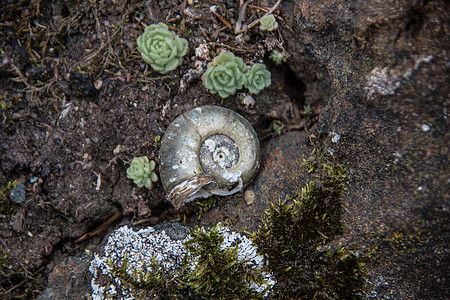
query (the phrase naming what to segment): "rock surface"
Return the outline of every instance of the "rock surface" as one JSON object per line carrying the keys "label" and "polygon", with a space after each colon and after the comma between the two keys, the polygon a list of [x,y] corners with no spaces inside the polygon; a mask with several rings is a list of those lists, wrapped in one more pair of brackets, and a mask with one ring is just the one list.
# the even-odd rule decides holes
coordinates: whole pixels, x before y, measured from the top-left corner
{"label": "rock surface", "polygon": [[90,255],[84,255],[69,257],[65,259],[55,267],[53,271],[49,277],[47,287],[38,298],[39,300],[54,299],[52,300],[75,299],[87,299],[87,295],[91,295],[90,283],[91,279],[88,273],[88,269],[90,261]]}
{"label": "rock surface", "polygon": [[448,145],[449,71],[448,50],[449,32],[448,5],[440,1],[381,1],[373,2],[323,1],[320,6],[313,0],[287,4],[282,8],[296,13],[287,14],[293,33],[287,32],[292,66],[307,85],[307,102],[316,103],[326,90],[329,96],[317,128],[318,132],[331,134],[336,155],[342,159],[350,173],[350,183],[343,203],[345,211],[346,239],[358,242],[370,256],[369,271],[369,285],[375,289],[367,296],[394,299],[421,298],[449,298],[447,267],[449,234],[448,196]]}

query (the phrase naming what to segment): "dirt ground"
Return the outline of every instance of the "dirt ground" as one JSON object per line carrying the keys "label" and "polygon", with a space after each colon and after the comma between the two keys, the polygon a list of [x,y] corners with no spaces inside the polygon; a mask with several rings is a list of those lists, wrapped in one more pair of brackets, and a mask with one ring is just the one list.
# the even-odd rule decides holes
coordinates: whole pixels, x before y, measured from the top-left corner
{"label": "dirt ground", "polygon": [[[227,107],[243,115],[255,128],[261,143],[265,163],[253,187],[262,203],[270,202],[302,184],[304,179],[295,169],[303,162],[303,150],[314,142],[325,144],[347,166],[350,182],[342,203],[346,238],[357,243],[372,258],[367,281],[372,290],[366,297],[388,299],[439,298],[448,293],[448,205],[449,201],[448,186],[449,34],[450,30],[449,5],[439,0],[354,1],[330,0],[274,1],[256,0],[245,6],[243,1],[217,0],[110,0],[74,1],[0,0],[0,202],[0,299],[34,299],[43,291],[55,266],[77,266],[86,251],[94,252],[118,222],[143,226],[179,221],[213,223],[227,214],[247,218],[246,211],[256,211],[256,205],[240,211],[233,204],[215,207],[206,214],[201,206],[189,205],[177,212],[167,200],[160,183],[152,190],[139,188],[126,178],[126,170],[133,157],[145,156],[158,162],[159,139],[176,116],[194,107],[211,104]],[[194,73],[194,64],[206,61],[194,52],[201,45],[207,46],[211,58],[226,50],[242,58],[246,64],[264,63],[272,73],[272,84],[254,97],[254,104],[242,101],[246,95],[243,91],[224,99],[210,93]],[[160,21],[189,42],[189,49],[180,67],[166,74],[159,74],[143,61],[137,49],[136,40],[146,26]],[[243,25],[249,26],[272,7],[280,26],[274,32],[263,32],[256,26],[249,28],[241,35],[235,32]],[[267,57],[273,49],[290,53],[287,63],[277,65]],[[280,174],[279,182],[270,179]]]}
{"label": "dirt ground", "polygon": [[[0,297],[33,298],[44,288],[49,271],[61,258],[82,252],[90,243],[97,244],[111,227],[106,226],[107,230],[95,230],[100,226],[127,219],[131,222],[148,225],[177,220],[196,214],[196,208],[177,213],[165,199],[163,188],[159,184],[154,190],[138,189],[126,177],[125,171],[133,157],[146,156],[157,161],[159,143],[155,139],[164,135],[165,129],[176,116],[194,107],[207,104],[221,105],[237,111],[251,122],[263,142],[275,134],[273,123],[283,126],[284,130],[298,130],[314,122],[303,118],[304,86],[286,65],[277,66],[267,58],[268,50],[283,47],[283,38],[279,30],[266,34],[254,26],[237,43],[233,31],[239,16],[239,1],[134,1],[124,0],[102,1],[22,1],[2,1],[0,25],[0,98],[1,102],[0,159],[0,187],[2,192],[0,210],[0,268],[1,272]],[[212,55],[225,49],[232,51],[247,63],[264,62],[272,73],[272,85],[254,97],[255,105],[243,105],[241,92],[224,100],[209,93],[197,77],[189,82],[184,90],[180,90],[180,79],[196,62],[195,49],[201,44],[206,44]],[[180,67],[164,75],[155,72],[141,58],[135,42],[146,26],[163,20],[175,32],[189,41],[189,50]],[[243,20],[248,24],[265,14],[259,6],[247,7]],[[20,196],[15,203],[9,199],[11,190]],[[223,21],[209,10],[213,4]],[[265,1],[255,1],[254,5],[269,6]]]}

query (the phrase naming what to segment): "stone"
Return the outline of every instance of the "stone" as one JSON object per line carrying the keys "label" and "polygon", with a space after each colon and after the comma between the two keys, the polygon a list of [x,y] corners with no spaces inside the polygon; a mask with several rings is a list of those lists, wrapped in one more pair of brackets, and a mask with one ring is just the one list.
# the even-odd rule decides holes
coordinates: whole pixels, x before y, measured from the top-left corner
{"label": "stone", "polygon": [[345,234],[340,241],[357,243],[369,257],[367,296],[390,299],[415,298],[419,299],[448,298],[446,262],[449,234],[448,209],[449,129],[448,124],[449,66],[448,30],[449,26],[448,7],[441,1],[388,1],[370,2],[329,0],[318,6],[315,1],[287,2],[279,6],[288,27],[295,28],[292,32],[285,30],[286,49],[291,55],[290,64],[295,72],[306,84],[305,102],[313,106],[323,105],[318,123],[311,133],[330,135],[326,143],[347,168],[350,181],[343,199]]}
{"label": "stone", "polygon": [[87,295],[91,294],[91,290],[89,285],[90,281],[90,276],[88,272],[88,268],[90,261],[89,255],[84,254],[76,256],[68,257],[55,266],[48,279],[48,283],[46,289],[39,295],[38,300],[45,300],[50,299],[54,300],[73,299],[85,299]]}
{"label": "stone", "polygon": [[21,205],[24,203],[25,199],[25,188],[24,184],[20,183],[19,183],[15,186],[17,187],[12,188],[9,195],[10,200],[15,203]]}

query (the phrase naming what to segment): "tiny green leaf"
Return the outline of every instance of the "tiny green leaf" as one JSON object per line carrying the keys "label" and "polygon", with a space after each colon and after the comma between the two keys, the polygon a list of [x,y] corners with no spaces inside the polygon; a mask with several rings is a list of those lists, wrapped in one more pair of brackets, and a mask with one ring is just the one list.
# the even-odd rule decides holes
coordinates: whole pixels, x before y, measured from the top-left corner
{"label": "tiny green leaf", "polygon": [[287,60],[288,56],[288,55],[285,51],[281,52],[277,50],[273,50],[269,55],[269,58],[273,61],[278,65],[279,65]]}

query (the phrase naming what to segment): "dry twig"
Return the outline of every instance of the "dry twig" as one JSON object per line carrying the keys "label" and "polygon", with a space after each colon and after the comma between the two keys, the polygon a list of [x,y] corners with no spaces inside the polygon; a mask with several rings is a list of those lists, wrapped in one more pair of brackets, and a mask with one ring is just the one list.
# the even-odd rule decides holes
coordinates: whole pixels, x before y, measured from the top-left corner
{"label": "dry twig", "polygon": [[244,32],[249,29],[255,26],[260,23],[261,19],[270,14],[280,5],[281,1],[282,0],[278,0],[270,10],[260,18],[256,20],[250,24],[246,27],[242,29],[237,32],[235,32],[235,34],[239,34]]}
{"label": "dry twig", "polygon": [[233,30],[232,25],[227,21],[219,14],[212,9],[209,10],[225,25],[228,29]]}
{"label": "dry twig", "polygon": [[83,235],[74,242],[76,243],[80,243],[93,236],[97,234],[110,225],[121,218],[122,218],[122,212],[118,212],[111,217],[105,222],[101,225],[92,231],[87,233]]}

